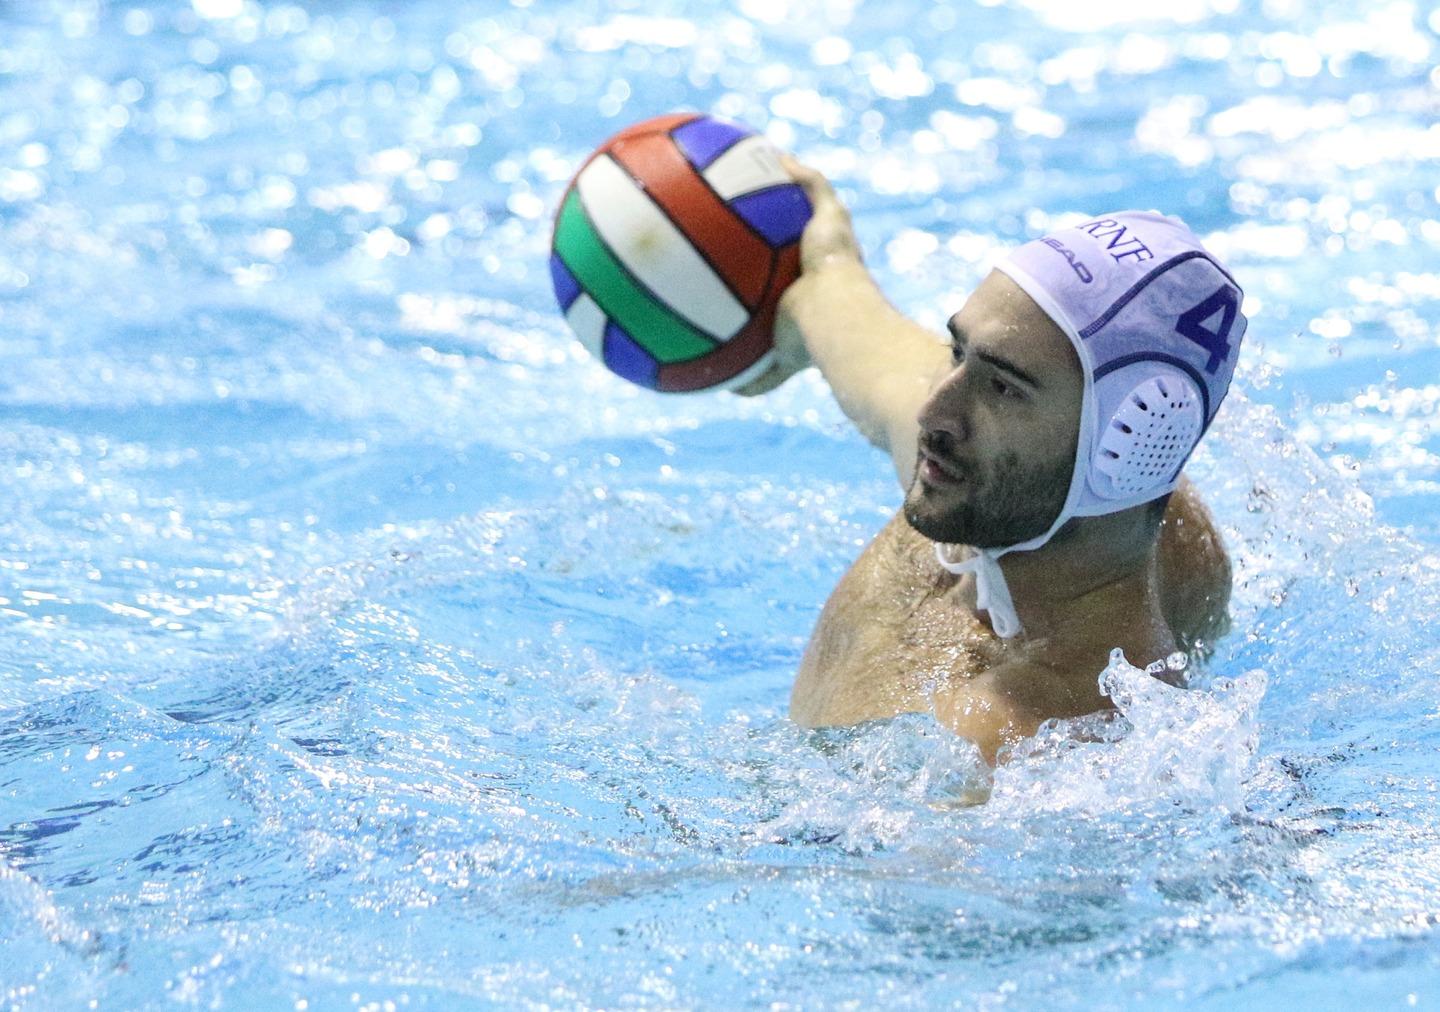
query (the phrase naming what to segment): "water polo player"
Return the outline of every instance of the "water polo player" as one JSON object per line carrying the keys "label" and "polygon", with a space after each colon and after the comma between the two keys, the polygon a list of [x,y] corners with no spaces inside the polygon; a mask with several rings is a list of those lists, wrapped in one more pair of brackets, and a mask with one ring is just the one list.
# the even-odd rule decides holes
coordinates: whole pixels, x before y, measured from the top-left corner
{"label": "water polo player", "polygon": [[845,412],[870,441],[891,454],[905,494],[904,506],[842,578],[817,623],[794,686],[790,715],[807,726],[844,724],[925,709],[994,758],[1001,745],[1032,733],[1046,718],[1075,716],[1109,707],[1096,682],[1114,647],[1139,666],[1204,643],[1224,630],[1230,587],[1229,563],[1203,504],[1179,472],[1228,391],[1245,326],[1239,286],[1178,218],[1133,211],[1098,216],[1024,244],[1004,258],[949,321],[950,347],[890,306],[862,264],[848,215],[822,175],[787,160],[816,210],[801,242],[802,275],[783,298],[777,336],[780,365],[745,392],[767,389],[810,362],[818,366]]}

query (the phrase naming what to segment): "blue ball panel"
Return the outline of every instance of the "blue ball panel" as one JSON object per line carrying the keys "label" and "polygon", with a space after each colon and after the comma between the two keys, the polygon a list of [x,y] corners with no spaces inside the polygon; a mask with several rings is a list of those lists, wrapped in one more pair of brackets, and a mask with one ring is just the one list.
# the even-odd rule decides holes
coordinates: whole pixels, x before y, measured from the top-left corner
{"label": "blue ball panel", "polygon": [[812,213],[811,207],[802,189],[796,184],[786,184],[743,195],[732,200],[729,205],[737,214],[755,229],[774,247],[784,246],[798,240]]}
{"label": "blue ball panel", "polygon": [[550,269],[554,291],[562,312],[568,311],[582,290],[579,283],[557,254],[552,253],[550,260]]}
{"label": "blue ball panel", "polygon": [[700,117],[675,129],[671,136],[697,171],[702,171],[738,141],[750,135],[749,131],[734,125],[704,117]]}
{"label": "blue ball panel", "polygon": [[603,342],[604,363],[610,370],[623,378],[653,390],[658,384],[659,364],[651,355],[614,322],[610,320],[606,327]]}

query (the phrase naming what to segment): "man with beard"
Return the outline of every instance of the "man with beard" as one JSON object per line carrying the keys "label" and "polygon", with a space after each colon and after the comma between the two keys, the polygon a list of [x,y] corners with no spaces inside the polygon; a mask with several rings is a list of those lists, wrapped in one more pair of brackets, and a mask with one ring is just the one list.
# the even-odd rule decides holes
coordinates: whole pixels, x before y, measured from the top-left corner
{"label": "man with beard", "polygon": [[1180,471],[1227,391],[1245,328],[1240,288],[1181,221],[1152,212],[1119,212],[1088,219],[1010,251],[949,321],[949,348],[889,305],[862,264],[848,215],[823,176],[789,159],[787,168],[805,188],[816,211],[802,239],[802,275],[783,298],[776,334],[779,365],[743,393],[761,393],[812,362],[819,367],[844,411],[871,442],[890,453],[906,495],[902,510],[862,553],[827,602],[801,664],[791,699],[791,717],[810,726],[846,724],[925,710],[979,746],[992,763],[1001,746],[1033,733],[1046,718],[1077,716],[1109,707],[1096,681],[1115,647],[1141,667],[1181,650],[1202,651],[1227,625],[1230,566],[1208,513]]}

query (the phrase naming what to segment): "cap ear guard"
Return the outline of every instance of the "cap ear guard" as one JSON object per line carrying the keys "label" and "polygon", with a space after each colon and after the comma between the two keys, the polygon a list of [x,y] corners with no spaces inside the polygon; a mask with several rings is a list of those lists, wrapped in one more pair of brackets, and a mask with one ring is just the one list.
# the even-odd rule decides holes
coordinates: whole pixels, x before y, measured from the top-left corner
{"label": "cap ear guard", "polygon": [[1177,480],[1180,470],[1203,432],[1205,415],[1202,398],[1193,381],[1182,372],[1155,362],[1145,362],[1145,378],[1114,376],[1130,385],[1099,434],[1090,465],[1090,486],[1096,495],[1107,500],[1141,500],[1163,494]]}

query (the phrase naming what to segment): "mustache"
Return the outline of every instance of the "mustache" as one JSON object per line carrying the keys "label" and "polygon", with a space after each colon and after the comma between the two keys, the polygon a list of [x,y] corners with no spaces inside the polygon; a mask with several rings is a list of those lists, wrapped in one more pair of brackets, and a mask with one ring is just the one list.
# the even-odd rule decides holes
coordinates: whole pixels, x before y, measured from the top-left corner
{"label": "mustache", "polygon": [[952,455],[949,436],[928,432],[921,432],[918,444],[919,453],[934,460],[944,469],[968,478],[972,472],[971,466]]}

